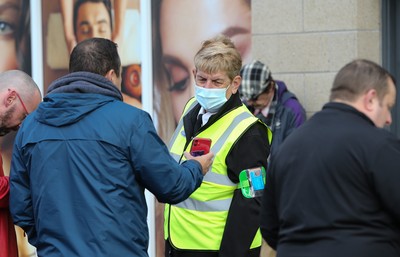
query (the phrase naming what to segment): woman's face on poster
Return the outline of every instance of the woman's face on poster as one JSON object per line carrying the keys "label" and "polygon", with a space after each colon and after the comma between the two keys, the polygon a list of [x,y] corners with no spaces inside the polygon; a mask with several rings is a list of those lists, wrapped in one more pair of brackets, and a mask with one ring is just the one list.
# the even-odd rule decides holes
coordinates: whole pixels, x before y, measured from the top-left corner
{"label": "woman's face on poster", "polygon": [[248,62],[251,57],[251,13],[249,1],[243,0],[211,0],[193,1],[171,0],[162,0],[160,11],[160,32],[163,55],[162,60],[165,67],[170,78],[170,82],[168,86],[170,91],[173,105],[175,121],[178,121],[185,105],[188,99],[194,95],[194,80],[192,71],[194,67],[193,59],[196,52],[200,49],[202,42],[218,34],[224,34],[230,37],[241,54],[244,63]]}
{"label": "woman's face on poster", "polygon": [[16,49],[16,34],[19,27],[19,21],[21,8],[21,4],[20,0],[0,0],[0,58],[0,72],[12,69],[17,69],[18,67]]}

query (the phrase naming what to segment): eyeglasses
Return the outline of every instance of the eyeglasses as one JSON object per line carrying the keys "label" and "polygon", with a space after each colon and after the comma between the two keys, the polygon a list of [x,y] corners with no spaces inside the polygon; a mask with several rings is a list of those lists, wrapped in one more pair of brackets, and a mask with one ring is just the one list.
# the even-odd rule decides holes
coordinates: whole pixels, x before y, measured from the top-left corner
{"label": "eyeglasses", "polygon": [[16,95],[20,101],[23,108],[26,114],[26,116],[30,114],[29,113],[22,99],[19,94],[15,91],[14,91]]}

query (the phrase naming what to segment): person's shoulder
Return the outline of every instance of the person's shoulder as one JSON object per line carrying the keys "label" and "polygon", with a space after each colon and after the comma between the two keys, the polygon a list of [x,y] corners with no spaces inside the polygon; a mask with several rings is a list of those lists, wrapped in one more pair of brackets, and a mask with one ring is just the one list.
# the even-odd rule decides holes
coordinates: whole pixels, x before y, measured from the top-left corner
{"label": "person's shoulder", "polygon": [[[268,129],[266,125],[259,121],[258,121],[253,124],[237,139],[236,146],[239,146],[239,148],[245,149],[248,147],[252,147],[250,148],[254,149],[254,147],[259,147],[267,149],[270,145],[269,136],[270,138],[271,133],[268,132]],[[247,154],[249,153],[245,150],[243,154]]]}
{"label": "person's shoulder", "polygon": [[136,112],[141,113],[139,112],[144,112],[143,110],[135,106],[129,104],[119,100],[117,101],[113,101],[113,104],[114,108],[118,108],[124,111],[132,112]]}
{"label": "person's shoulder", "polygon": [[356,141],[355,145],[357,145],[362,149],[366,156],[370,158],[375,159],[375,157],[385,155],[389,153],[396,154],[398,156],[400,152],[400,140],[390,131],[383,128],[379,128],[374,126],[363,126],[363,129],[359,129],[357,132],[357,139],[352,139]]}
{"label": "person's shoulder", "polygon": [[258,121],[252,124],[244,134],[243,136],[245,137],[250,136],[256,136],[264,138],[264,137],[268,137],[269,129],[262,121],[258,120]]}
{"label": "person's shoulder", "polygon": [[137,119],[150,118],[150,117],[149,113],[141,109],[121,101],[114,101],[112,104],[112,108],[122,116],[123,116],[130,119],[129,120],[137,121]]}
{"label": "person's shoulder", "polygon": [[285,83],[285,82],[277,80],[276,82],[278,87],[278,93],[277,91],[278,97],[278,103],[280,103],[286,106],[297,105],[300,107],[302,107],[297,97],[294,93],[289,90]]}
{"label": "person's shoulder", "polygon": [[[388,142],[393,142],[400,143],[400,141],[392,132],[387,129],[378,127],[374,125],[373,121],[363,114],[351,107],[344,105],[337,105],[342,109],[335,109],[329,109],[332,105],[337,103],[334,103],[330,105],[327,104],[328,108],[322,110],[319,113],[321,117],[325,116],[325,120],[328,117],[335,117],[335,121],[331,121],[333,130],[336,130],[336,127],[338,127],[342,134],[346,133],[349,139],[365,147],[369,151],[373,151]],[[341,129],[343,126],[344,123],[346,130]],[[317,122],[321,122],[321,119],[315,121]],[[327,114],[329,110],[331,112]],[[316,113],[315,115],[312,117],[316,117]]]}
{"label": "person's shoulder", "polygon": [[377,142],[388,141],[398,141],[400,144],[400,140],[390,131],[384,128],[379,128],[375,126],[365,126],[366,133],[372,135],[374,135],[371,139]]}
{"label": "person's shoulder", "polygon": [[293,100],[298,101],[298,99],[296,95],[288,89],[286,85],[281,81],[277,81],[278,89],[278,102],[285,104],[288,101]]}
{"label": "person's shoulder", "polygon": [[283,81],[277,81],[278,87],[278,101],[277,106],[289,111],[291,113],[296,117],[296,123],[298,123],[298,125],[303,124],[306,119],[306,113],[304,108],[298,99],[296,95],[287,89],[287,87]]}

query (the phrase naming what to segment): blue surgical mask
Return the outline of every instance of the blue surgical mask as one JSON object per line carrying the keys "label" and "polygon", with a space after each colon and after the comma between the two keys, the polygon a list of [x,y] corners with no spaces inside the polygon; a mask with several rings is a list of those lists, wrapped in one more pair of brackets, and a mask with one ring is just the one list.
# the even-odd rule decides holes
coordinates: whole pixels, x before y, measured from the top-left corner
{"label": "blue surgical mask", "polygon": [[206,88],[195,85],[195,97],[196,99],[203,108],[208,112],[216,113],[226,102],[227,100],[226,96],[226,92],[227,90],[230,86],[226,88],[212,88],[214,89]]}

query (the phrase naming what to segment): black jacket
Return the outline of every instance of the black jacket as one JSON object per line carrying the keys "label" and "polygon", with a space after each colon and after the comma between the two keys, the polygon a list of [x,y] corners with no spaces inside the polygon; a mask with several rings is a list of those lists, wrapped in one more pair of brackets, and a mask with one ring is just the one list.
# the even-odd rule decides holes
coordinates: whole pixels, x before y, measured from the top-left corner
{"label": "black jacket", "polygon": [[308,121],[292,133],[272,156],[270,169],[267,173],[267,182],[264,194],[261,224],[261,229],[263,236],[270,246],[276,249],[280,257],[293,256],[330,256],[353,257],[400,256],[400,186],[400,141],[386,130],[377,128],[367,116],[348,105],[340,103],[328,103]]}
{"label": "black jacket", "polygon": [[[248,257],[259,256],[259,248],[249,251],[250,246],[257,230],[259,227],[259,219],[261,203],[261,198],[248,199],[242,196],[241,192],[238,188],[234,194],[228,216],[220,250],[219,252],[181,251],[174,251],[172,256],[209,257],[217,256],[220,257]],[[228,168],[228,176],[234,183],[239,183],[239,174],[243,169],[261,166],[267,167],[267,160],[270,148],[265,126],[258,121],[246,131],[237,141],[228,155],[226,161]],[[205,130],[213,123],[219,119],[226,113],[243,105],[238,94],[234,94],[221,108],[218,113],[210,117],[209,121],[197,131],[195,131],[195,125],[200,108],[200,104],[196,106],[183,118],[186,137],[188,142],[193,137],[201,131]],[[171,248],[167,241],[166,252]]]}

